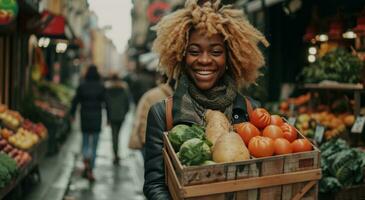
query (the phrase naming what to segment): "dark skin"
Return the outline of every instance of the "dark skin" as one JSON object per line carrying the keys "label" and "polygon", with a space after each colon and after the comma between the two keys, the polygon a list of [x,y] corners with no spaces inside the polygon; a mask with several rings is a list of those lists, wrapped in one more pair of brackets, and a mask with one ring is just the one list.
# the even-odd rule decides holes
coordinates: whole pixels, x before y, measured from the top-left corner
{"label": "dark skin", "polygon": [[226,50],[224,41],[222,35],[218,34],[213,35],[210,37],[201,34],[197,31],[192,31],[189,40],[187,48],[187,53],[185,58],[186,68],[187,73],[199,90],[208,90],[212,88],[220,79],[224,75],[225,71],[226,61]]}

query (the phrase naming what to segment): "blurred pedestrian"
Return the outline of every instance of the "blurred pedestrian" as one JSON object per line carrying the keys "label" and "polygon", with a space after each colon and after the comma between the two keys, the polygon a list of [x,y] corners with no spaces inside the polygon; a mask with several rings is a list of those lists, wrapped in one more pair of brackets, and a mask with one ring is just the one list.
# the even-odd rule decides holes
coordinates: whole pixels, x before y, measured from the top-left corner
{"label": "blurred pedestrian", "polygon": [[78,86],[76,93],[72,101],[71,115],[74,119],[75,114],[78,104],[82,105],[80,113],[81,117],[82,143],[82,152],[84,160],[85,169],[83,175],[87,177],[91,181],[95,180],[93,173],[93,169],[95,166],[96,152],[100,133],[101,129],[102,115],[102,108],[105,101],[105,88],[102,82],[96,66],[94,65],[90,65],[87,70],[84,81]]}
{"label": "blurred pedestrian", "polygon": [[106,93],[106,99],[108,115],[107,114],[108,120],[108,124],[111,125],[112,133],[112,139],[114,158],[113,163],[118,166],[120,158],[118,153],[119,149],[119,133],[123,122],[125,118],[125,116],[129,109],[129,103],[130,105],[128,94],[128,88],[126,83],[119,79],[118,74],[111,75],[111,80],[107,86]]}
{"label": "blurred pedestrian", "polygon": [[138,104],[132,129],[132,131],[129,143],[129,148],[139,150],[141,150],[144,158],[143,147],[145,143],[145,139],[147,119],[149,109],[152,105],[165,99],[173,94],[173,80],[166,84],[167,76],[163,76],[160,84],[154,88],[151,89],[144,94],[141,98]]}

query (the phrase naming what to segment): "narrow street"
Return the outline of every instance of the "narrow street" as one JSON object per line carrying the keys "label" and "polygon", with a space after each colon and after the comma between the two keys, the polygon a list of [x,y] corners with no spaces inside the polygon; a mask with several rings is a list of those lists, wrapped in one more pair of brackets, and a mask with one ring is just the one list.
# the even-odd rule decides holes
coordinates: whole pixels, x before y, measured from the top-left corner
{"label": "narrow street", "polygon": [[26,200],[62,200],[118,200],[122,198],[124,200],[144,200],[142,189],[143,185],[143,159],[140,152],[128,149],[128,142],[132,126],[134,111],[133,106],[127,115],[121,131],[120,140],[120,150],[121,160],[119,166],[113,165],[112,143],[110,126],[106,126],[106,121],[103,122],[104,126],[100,137],[97,154],[96,166],[94,170],[96,180],[93,184],[81,176],[83,166],[82,157],[80,152],[81,146],[81,134],[78,120],[74,121],[72,132],[58,154],[50,157],[46,157],[40,166],[41,176],[41,180],[26,198]]}

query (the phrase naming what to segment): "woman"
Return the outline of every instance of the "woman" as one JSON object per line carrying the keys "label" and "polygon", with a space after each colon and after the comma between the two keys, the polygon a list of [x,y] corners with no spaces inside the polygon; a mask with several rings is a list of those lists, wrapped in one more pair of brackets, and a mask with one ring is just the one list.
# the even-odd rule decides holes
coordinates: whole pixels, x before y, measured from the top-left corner
{"label": "woman", "polygon": [[103,84],[100,79],[100,76],[95,65],[91,65],[88,69],[85,76],[85,81],[81,83],[77,89],[76,94],[72,101],[71,116],[74,118],[77,106],[80,102],[81,108],[81,113],[80,111],[81,119],[82,141],[82,152],[84,160],[85,168],[84,175],[91,181],[95,180],[92,169],[94,168],[96,155],[97,146],[99,138],[99,134],[101,130],[101,126],[102,106],[105,101],[105,89]]}
{"label": "woman", "polygon": [[[264,58],[257,46],[258,42],[269,45],[263,35],[253,27],[249,23],[243,16],[242,12],[228,7],[219,7],[219,1],[206,1],[188,0],[183,8],[163,18],[157,26],[157,37],[152,48],[160,55],[160,67],[169,77],[178,80],[176,89],[172,99],[173,103],[172,113],[173,117],[173,125],[182,124],[194,124],[205,125],[203,116],[207,109],[220,110],[228,117],[232,124],[248,120],[244,96],[239,93],[239,89],[254,83],[259,74],[258,69],[264,65]],[[166,128],[165,115],[165,103],[161,102],[151,107],[148,117],[145,149],[146,153],[145,166],[145,178],[144,193],[148,199],[169,199],[170,195],[165,183],[165,176],[162,153],[163,142],[162,135]],[[251,100],[251,105],[256,106],[255,102]]]}

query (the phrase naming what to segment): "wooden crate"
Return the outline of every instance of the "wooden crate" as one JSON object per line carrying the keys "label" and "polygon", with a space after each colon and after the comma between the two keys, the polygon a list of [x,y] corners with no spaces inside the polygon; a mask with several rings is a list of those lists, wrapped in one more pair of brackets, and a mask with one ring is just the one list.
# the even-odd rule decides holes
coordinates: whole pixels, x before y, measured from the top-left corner
{"label": "wooden crate", "polygon": [[[182,166],[167,136],[164,132],[164,146],[163,153],[165,165],[166,181],[173,199],[206,199],[223,200],[227,199],[246,200],[264,200],[268,199],[272,200],[281,199],[279,200],[297,199],[314,200],[318,198],[318,181],[321,177],[320,160],[320,151],[313,145],[313,151],[274,156],[263,158],[254,158],[246,161],[216,164],[204,166]],[[299,138],[304,136],[299,133]]]}

